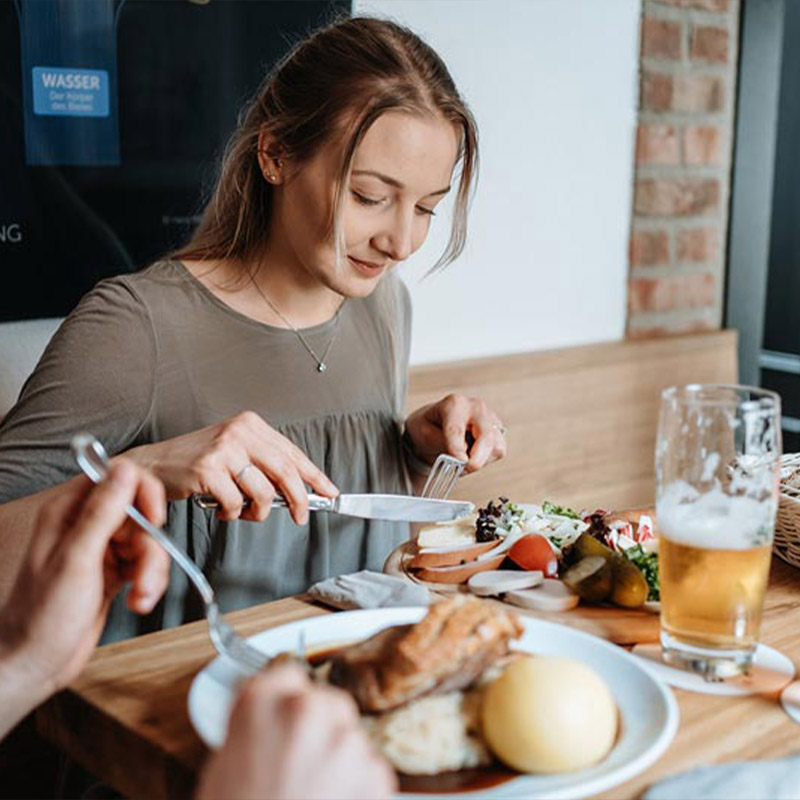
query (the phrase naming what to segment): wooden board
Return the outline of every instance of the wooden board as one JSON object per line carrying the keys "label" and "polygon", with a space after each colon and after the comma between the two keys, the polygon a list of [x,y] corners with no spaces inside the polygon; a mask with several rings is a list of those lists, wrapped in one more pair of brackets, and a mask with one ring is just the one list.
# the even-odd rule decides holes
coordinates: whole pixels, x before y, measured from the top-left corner
{"label": "wooden board", "polygon": [[736,334],[732,330],[706,334],[610,343],[413,368],[410,376],[409,409],[439,400],[450,392],[479,397],[498,413],[508,429],[509,455],[503,462],[461,480],[453,497],[483,501],[502,494],[518,502],[535,502],[547,499],[577,508],[624,508],[650,503],[655,493],[653,458],[661,389],[671,385],[698,382],[728,383],[737,381]]}

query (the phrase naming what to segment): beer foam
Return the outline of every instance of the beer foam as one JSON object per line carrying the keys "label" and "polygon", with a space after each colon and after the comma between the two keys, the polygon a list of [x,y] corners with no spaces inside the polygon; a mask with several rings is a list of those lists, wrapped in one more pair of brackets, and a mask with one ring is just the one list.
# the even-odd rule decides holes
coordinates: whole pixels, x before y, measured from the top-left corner
{"label": "beer foam", "polygon": [[709,491],[702,494],[685,482],[676,481],[663,490],[657,504],[657,523],[660,534],[674,542],[707,549],[734,550],[747,549],[771,542],[776,512],[776,500],[771,497],[761,501],[747,496],[732,496],[725,494],[718,485]]}

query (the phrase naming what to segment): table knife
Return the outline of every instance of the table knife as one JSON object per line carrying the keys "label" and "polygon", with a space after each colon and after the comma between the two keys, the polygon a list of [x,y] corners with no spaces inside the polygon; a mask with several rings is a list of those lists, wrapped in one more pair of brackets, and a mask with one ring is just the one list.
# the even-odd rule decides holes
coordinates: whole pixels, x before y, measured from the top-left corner
{"label": "table knife", "polygon": [[[451,521],[474,512],[474,505],[470,502],[424,498],[413,496],[386,494],[341,494],[334,498],[329,498],[309,493],[309,510],[317,512],[325,512],[368,519],[415,522],[430,522]],[[220,505],[213,496],[205,494],[195,494],[192,499],[202,508],[216,508]],[[272,507],[287,507],[289,503],[279,494],[272,502]],[[245,505],[249,505],[249,498],[245,498]]]}

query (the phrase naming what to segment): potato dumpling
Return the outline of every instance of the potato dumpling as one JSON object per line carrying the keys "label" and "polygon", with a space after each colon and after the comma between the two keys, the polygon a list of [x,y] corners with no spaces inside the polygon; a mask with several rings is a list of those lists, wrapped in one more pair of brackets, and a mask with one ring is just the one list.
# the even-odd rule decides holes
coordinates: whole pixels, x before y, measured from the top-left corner
{"label": "potato dumpling", "polygon": [[580,662],[565,658],[543,657],[522,658],[511,663],[487,689],[482,710],[483,732],[489,747],[500,760],[516,770],[532,773],[552,773],[576,770],[595,764],[606,756],[615,742],[618,724],[618,711],[606,683],[591,669]]}

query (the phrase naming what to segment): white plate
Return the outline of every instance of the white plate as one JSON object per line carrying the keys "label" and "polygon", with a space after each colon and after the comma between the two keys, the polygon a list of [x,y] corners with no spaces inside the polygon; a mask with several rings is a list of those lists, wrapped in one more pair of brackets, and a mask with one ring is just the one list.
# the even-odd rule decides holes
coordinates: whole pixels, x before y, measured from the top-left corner
{"label": "white plate", "polygon": [[[526,631],[514,647],[535,654],[566,656],[584,662],[599,673],[609,685],[621,714],[622,724],[621,737],[610,755],[598,766],[570,774],[521,776],[483,792],[459,793],[473,800],[480,798],[577,798],[601,792],[632,778],[656,761],[672,742],[678,725],[678,708],[671,690],[638,659],[604,640],[561,625],[530,618],[521,618]],[[396,608],[345,612],[303,620],[267,630],[250,638],[250,642],[267,653],[295,650],[300,630],[304,631],[308,648],[329,644],[361,640],[388,626],[418,621],[427,611],[423,608]],[[188,708],[191,721],[203,741],[212,748],[220,747],[225,738],[229,712],[240,675],[230,661],[219,656],[196,676],[189,693]],[[403,798],[443,798],[443,794],[419,795],[402,794]]]}

